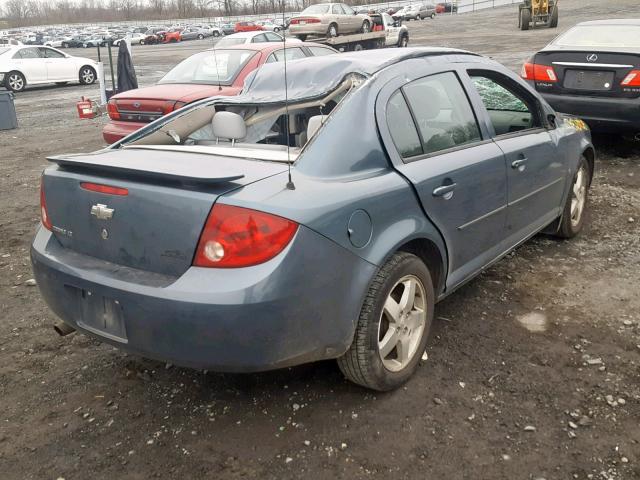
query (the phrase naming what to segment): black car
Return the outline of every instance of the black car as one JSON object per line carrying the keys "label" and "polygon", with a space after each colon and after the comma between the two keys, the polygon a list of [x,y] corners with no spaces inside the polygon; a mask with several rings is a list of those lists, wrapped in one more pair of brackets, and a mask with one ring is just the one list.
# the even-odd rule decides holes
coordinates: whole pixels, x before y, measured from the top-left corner
{"label": "black car", "polygon": [[88,37],[74,37],[70,39],[63,41],[61,45],[62,48],[79,48],[83,47],[84,44]]}
{"label": "black car", "polygon": [[584,22],[577,25],[558,37],[528,60],[523,67],[521,76],[542,95],[554,110],[579,116],[595,131],[640,133],[640,19],[620,19]]}

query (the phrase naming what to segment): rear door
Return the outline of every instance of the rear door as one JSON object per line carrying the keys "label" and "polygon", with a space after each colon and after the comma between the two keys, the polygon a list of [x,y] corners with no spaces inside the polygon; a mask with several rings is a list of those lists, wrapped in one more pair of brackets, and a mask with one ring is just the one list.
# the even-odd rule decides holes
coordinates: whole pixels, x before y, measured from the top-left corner
{"label": "rear door", "polygon": [[407,178],[415,188],[426,214],[440,231],[446,242],[449,255],[449,271],[447,286],[455,285],[502,253],[499,246],[506,236],[507,178],[504,156],[499,147],[488,138],[487,132],[482,133],[457,73],[450,71],[420,78],[405,85],[401,78],[397,90],[391,94],[385,107],[384,118],[392,143],[387,149],[395,149],[403,160],[395,165],[397,170]]}
{"label": "rear door", "polygon": [[17,67],[17,69],[25,75],[27,83],[40,83],[47,82],[47,68],[42,53],[38,47],[21,48],[14,54],[13,59]]}
{"label": "rear door", "polygon": [[481,112],[493,134],[495,142],[505,154],[508,174],[508,228],[516,243],[553,221],[560,213],[560,207],[566,180],[566,161],[556,147],[555,141],[549,132],[547,119],[543,117],[542,109],[537,99],[515,81],[496,71],[469,70],[471,95],[477,95],[484,107]]}

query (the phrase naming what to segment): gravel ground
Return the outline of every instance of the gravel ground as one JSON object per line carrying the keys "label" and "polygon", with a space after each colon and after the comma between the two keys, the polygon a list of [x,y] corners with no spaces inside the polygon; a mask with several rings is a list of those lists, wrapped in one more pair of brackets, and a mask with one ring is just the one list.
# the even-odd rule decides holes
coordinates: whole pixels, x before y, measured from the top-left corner
{"label": "gravel ground", "polygon": [[[93,150],[101,146],[101,128],[105,120],[79,121],[73,104],[81,95],[97,97],[96,87],[34,88],[16,97],[20,129],[0,133],[0,312],[0,475],[1,479],[168,478],[369,478],[524,479],[640,479],[640,146],[612,136],[595,138],[599,156],[591,197],[589,220],[583,235],[569,242],[544,236],[536,237],[437,306],[428,358],[405,388],[389,394],[373,394],[345,382],[333,361],[257,375],[227,375],[183,369],[128,355],[78,334],[60,339],[50,328],[55,319],[31,284],[28,248],[38,220],[38,185],[46,154]],[[558,32],[550,30],[518,32],[514,6],[491,11],[408,23],[413,45],[452,45],[489,55],[514,69]],[[605,17],[640,17],[637,0],[566,0],[561,3],[560,31],[579,21]],[[141,84],[151,84],[178,61],[203,48],[202,41],[175,46],[144,46],[134,51]]]}

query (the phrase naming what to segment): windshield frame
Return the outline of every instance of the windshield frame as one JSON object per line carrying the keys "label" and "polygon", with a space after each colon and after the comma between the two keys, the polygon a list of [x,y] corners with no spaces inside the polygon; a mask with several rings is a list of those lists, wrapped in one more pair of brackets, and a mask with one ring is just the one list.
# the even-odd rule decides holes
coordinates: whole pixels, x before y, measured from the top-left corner
{"label": "windshield frame", "polygon": [[[582,25],[578,24],[568,30],[556,38],[551,45],[562,47],[593,48],[600,47],[610,49],[640,50],[640,26],[631,24],[614,25],[608,24],[593,24]],[[630,44],[625,45],[619,44],[614,45],[605,43],[598,42],[600,35],[594,35],[593,32],[603,28],[619,34],[620,27],[625,27],[631,29],[637,30],[638,34],[635,38],[638,38],[636,45]],[[595,38],[597,41],[591,44],[577,43],[573,36],[579,31],[584,31],[583,39],[590,38]],[[565,40],[567,37],[571,38],[570,43]]]}
{"label": "windshield frame", "polygon": [[[197,53],[179,63],[168,72],[156,83],[159,85],[184,84],[193,85],[209,85],[232,86],[239,75],[249,62],[259,53],[257,50],[249,49],[242,49],[224,48],[222,49],[212,49]],[[237,68],[232,77],[222,80],[207,82],[196,82],[192,81],[188,82],[180,81],[163,81],[171,72],[184,62],[185,62],[196,56],[203,55],[207,53],[214,57],[214,50],[216,55],[222,52],[244,52],[249,54],[245,60]]]}

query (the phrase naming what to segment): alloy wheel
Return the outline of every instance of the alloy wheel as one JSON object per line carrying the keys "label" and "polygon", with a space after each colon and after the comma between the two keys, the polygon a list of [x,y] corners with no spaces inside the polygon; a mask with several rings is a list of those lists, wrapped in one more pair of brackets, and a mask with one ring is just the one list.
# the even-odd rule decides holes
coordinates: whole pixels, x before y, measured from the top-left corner
{"label": "alloy wheel", "polygon": [[94,83],[95,77],[93,70],[86,68],[87,69],[83,69],[81,76],[83,83],[88,84]]}
{"label": "alloy wheel", "polygon": [[20,91],[24,89],[24,79],[18,74],[13,74],[9,76],[8,81],[9,86],[11,90],[16,91]]}
{"label": "alloy wheel", "polygon": [[580,224],[586,202],[587,192],[587,173],[586,168],[583,164],[578,171],[574,180],[571,193],[572,196],[571,201],[571,224],[573,228]]}
{"label": "alloy wheel", "polygon": [[413,275],[408,275],[401,278],[390,291],[383,308],[378,328],[378,351],[384,367],[388,370],[394,372],[400,371],[410,363],[416,354],[425,328],[427,316],[427,298],[424,287],[419,278]]}

